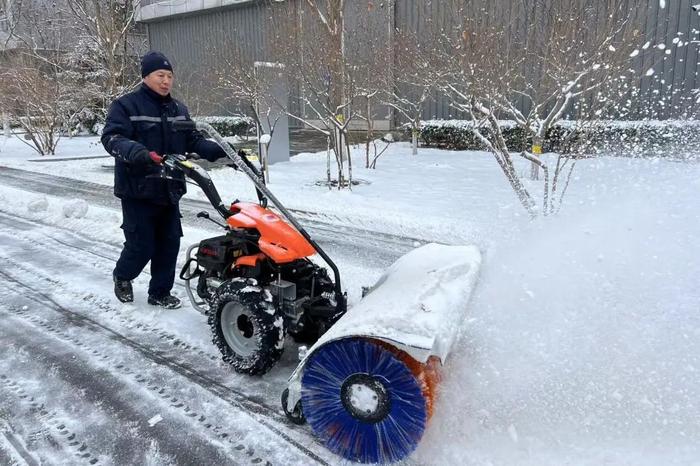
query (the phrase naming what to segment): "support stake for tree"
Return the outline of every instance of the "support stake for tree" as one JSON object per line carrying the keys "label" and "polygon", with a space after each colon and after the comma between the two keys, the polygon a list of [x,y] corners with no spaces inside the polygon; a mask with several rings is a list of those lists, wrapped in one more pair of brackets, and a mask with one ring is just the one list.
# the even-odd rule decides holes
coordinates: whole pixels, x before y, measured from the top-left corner
{"label": "support stake for tree", "polygon": [[[538,138],[533,139],[532,152],[533,156],[539,159],[543,151],[542,148],[542,141]],[[533,161],[531,164],[531,180],[539,180],[539,165]]]}

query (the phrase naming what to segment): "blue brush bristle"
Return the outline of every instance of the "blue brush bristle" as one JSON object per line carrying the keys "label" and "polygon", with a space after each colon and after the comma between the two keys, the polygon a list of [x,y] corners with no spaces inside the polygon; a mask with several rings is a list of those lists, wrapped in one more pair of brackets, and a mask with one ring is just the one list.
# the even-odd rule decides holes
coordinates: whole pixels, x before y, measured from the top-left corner
{"label": "blue brush bristle", "polygon": [[[331,451],[350,460],[365,463],[390,463],[403,459],[414,450],[423,434],[427,419],[426,401],[422,394],[420,385],[408,367],[390,351],[366,339],[345,339],[331,342],[318,349],[306,364],[302,380],[302,403],[303,411],[311,427]],[[360,388],[363,393],[380,394],[380,400],[386,399],[388,403],[377,408],[372,414],[358,413],[341,393],[347,394],[349,385]],[[365,409],[367,405],[354,398],[359,406]],[[368,387],[375,387],[375,391],[367,392]]]}

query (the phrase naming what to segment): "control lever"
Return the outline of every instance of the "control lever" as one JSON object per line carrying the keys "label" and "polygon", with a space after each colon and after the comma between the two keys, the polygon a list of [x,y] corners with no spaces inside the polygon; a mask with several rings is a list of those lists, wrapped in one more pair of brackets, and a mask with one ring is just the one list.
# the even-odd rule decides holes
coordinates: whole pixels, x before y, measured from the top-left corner
{"label": "control lever", "polygon": [[224,228],[227,228],[227,226],[213,219],[209,216],[208,212],[204,211],[200,211],[197,215],[197,218],[203,218],[209,220],[214,223]]}

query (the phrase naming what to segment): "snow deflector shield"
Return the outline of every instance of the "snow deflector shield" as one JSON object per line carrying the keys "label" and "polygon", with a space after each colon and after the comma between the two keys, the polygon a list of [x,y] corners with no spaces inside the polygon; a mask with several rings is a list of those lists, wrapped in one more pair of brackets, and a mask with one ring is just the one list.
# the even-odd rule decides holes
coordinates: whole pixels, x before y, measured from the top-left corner
{"label": "snow deflector shield", "polygon": [[299,401],[304,415],[315,432],[332,451],[350,460],[365,463],[388,463],[402,460],[415,449],[432,411],[439,366],[445,362],[465,316],[472,292],[477,282],[482,256],[476,246],[450,246],[429,244],[414,250],[397,260],[382,276],[366,296],[352,308],[312,346],[289,380],[286,409],[290,412]]}

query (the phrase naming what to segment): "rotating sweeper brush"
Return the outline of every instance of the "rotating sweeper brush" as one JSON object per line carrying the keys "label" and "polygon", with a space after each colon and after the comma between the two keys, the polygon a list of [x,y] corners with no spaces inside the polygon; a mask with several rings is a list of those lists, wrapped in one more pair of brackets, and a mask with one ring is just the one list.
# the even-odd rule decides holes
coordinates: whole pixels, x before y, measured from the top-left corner
{"label": "rotating sweeper brush", "polygon": [[282,397],[283,407],[288,416],[296,423],[308,422],[315,433],[330,450],[347,459],[363,463],[390,463],[404,459],[416,448],[432,415],[440,373],[464,316],[470,296],[477,280],[481,259],[478,249],[472,246],[447,246],[428,244],[405,255],[392,265],[365,297],[345,314],[309,351],[290,378]]}

